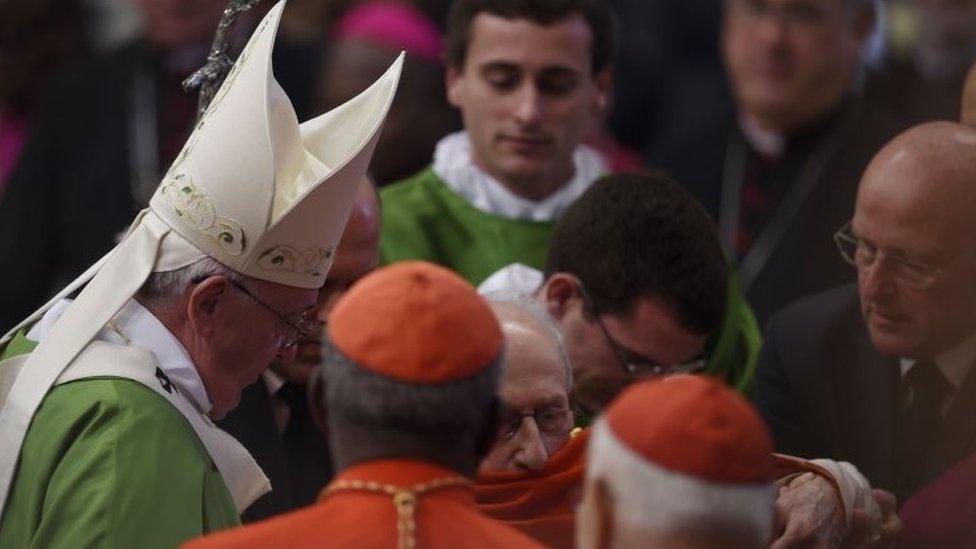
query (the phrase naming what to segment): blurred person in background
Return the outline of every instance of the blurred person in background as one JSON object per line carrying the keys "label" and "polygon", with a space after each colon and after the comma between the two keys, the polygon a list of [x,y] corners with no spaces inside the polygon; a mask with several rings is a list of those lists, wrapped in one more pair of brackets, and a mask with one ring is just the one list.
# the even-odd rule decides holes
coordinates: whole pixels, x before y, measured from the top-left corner
{"label": "blurred person in background", "polygon": [[912,124],[933,120],[956,120],[959,106],[958,95],[963,85],[968,68],[976,58],[976,2],[969,0],[904,0],[895,4],[891,53],[882,63],[880,75],[867,81],[866,95],[883,104],[885,108]]}
{"label": "blurred person in background", "polygon": [[2,0],[0,6],[0,61],[0,154],[0,202],[7,183],[20,158],[37,113],[37,97],[51,75],[72,57],[84,55],[88,51],[84,37],[87,13],[77,1],[40,0],[29,2],[14,0]]}
{"label": "blurred person in background", "polygon": [[443,46],[439,30],[424,14],[407,2],[380,0],[359,3],[341,16],[332,27],[322,63],[315,101],[321,109],[331,108],[346,101],[380,75],[401,50],[407,51],[406,67],[398,91],[398,100],[394,105],[385,125],[370,167],[371,177],[381,186],[403,179],[417,172],[428,164],[438,140],[459,128],[460,123],[455,113],[446,102],[443,91]]}
{"label": "blurred person in background", "polygon": [[700,199],[717,221],[724,247],[739,261],[741,283],[760,323],[793,299],[851,279],[851,274],[835,254],[831,237],[852,206],[860,172],[874,153],[894,131],[892,120],[861,95],[859,85],[864,44],[875,24],[874,0],[726,0],[721,40],[723,56],[735,103],[735,113],[711,124],[664,156],[663,166]]}
{"label": "blurred person in background", "polygon": [[[135,40],[73,66],[54,77],[36,107],[35,128],[10,179],[0,206],[0,264],[18,266],[0,274],[0,329],[8,328],[110,249],[138,210],[144,208],[163,174],[181,148],[195,121],[198,95],[182,91],[181,82],[204,63],[226,0],[137,0],[144,23],[144,33]],[[275,73],[301,118],[307,112],[313,71],[308,52],[279,43],[274,52]],[[234,29],[240,39],[245,38],[256,19],[246,18]],[[243,40],[234,40],[239,49]]]}
{"label": "blurred person in background", "polygon": [[719,50],[719,33],[722,17],[722,0],[712,0],[693,2],[676,2],[669,0],[608,0],[621,21],[620,50],[615,67],[612,108],[608,119],[614,135],[626,145],[644,153],[649,166],[658,166],[662,149],[667,150],[672,142],[682,142],[702,127],[708,127],[716,117],[727,117],[733,108]]}

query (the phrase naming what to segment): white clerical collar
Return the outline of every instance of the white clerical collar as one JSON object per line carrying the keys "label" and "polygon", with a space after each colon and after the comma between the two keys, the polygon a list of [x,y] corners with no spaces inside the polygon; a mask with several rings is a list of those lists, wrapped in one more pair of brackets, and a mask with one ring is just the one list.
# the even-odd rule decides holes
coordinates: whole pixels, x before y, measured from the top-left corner
{"label": "white clerical collar", "polygon": [[[956,346],[937,356],[933,360],[948,382],[952,385],[954,392],[960,389],[976,360],[976,334],[973,334]],[[917,361],[913,359],[901,358],[900,363],[902,377],[906,374]]]}
{"label": "white clerical collar", "polygon": [[262,378],[269,396],[273,396],[285,385],[286,380],[270,368],[269,368],[262,373]]}
{"label": "white clerical collar", "polygon": [[520,263],[513,263],[500,269],[485,279],[477,288],[479,295],[485,296],[497,292],[504,292],[522,295],[533,295],[542,285],[545,277],[541,271]]}
{"label": "white clerical collar", "polygon": [[566,208],[588,189],[595,179],[609,171],[605,162],[598,152],[587,146],[580,145],[573,154],[574,175],[566,185],[542,200],[534,201],[516,195],[475,165],[471,158],[471,144],[467,133],[463,131],[446,136],[438,142],[434,156],[433,171],[455,192],[476,208],[487,213],[510,219],[547,222],[556,220]]}
{"label": "white clerical collar", "polygon": [[[148,310],[134,299],[130,299],[109,323],[97,334],[96,339],[110,343],[121,345],[130,345],[148,350],[153,353],[163,371],[180,389],[203,414],[209,413],[212,405],[202,380],[186,350],[176,337]],[[26,337],[32,341],[40,342],[53,327],[56,321],[66,310],[72,301],[64,298],[54,306],[31,328]]]}
{"label": "white clerical collar", "polygon": [[763,129],[751,118],[741,113],[738,117],[738,124],[744,138],[749,145],[758,153],[767,157],[778,157],[782,155],[785,149],[785,137],[780,133]]}

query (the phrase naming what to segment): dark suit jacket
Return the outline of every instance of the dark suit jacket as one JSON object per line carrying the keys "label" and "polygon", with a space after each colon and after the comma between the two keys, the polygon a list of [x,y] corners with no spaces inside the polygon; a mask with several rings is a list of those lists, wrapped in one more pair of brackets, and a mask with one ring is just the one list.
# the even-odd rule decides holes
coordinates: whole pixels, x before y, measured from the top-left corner
{"label": "dark suit jacket", "polygon": [[330,455],[326,441],[304,410],[292,408],[289,425],[284,436],[279,433],[275,420],[271,401],[264,381],[260,380],[243,391],[239,405],[222,420],[217,425],[238,439],[252,455],[271,481],[272,491],[253,503],[242,516],[243,522],[252,522],[312,504],[333,475]]}
{"label": "dark suit jacket", "polygon": [[[789,223],[783,236],[772,247],[768,259],[754,275],[742,272],[743,288],[760,324],[764,325],[771,315],[796,299],[841,284],[853,281],[855,272],[840,258],[832,239],[833,233],[852,217],[857,187],[863,170],[874,154],[903,126],[903,122],[874,107],[869,100],[854,95],[827,116],[795,135],[787,136],[784,157],[770,177],[776,180],[776,185],[789,193],[804,172],[812,182],[812,187],[805,201]],[[731,147],[750,150],[737,126],[735,113],[730,111],[662,155],[659,165],[696,196],[717,221],[720,215],[727,158]],[[825,161],[809,160],[815,156]]]}
{"label": "dark suit jacket", "polygon": [[[774,316],[768,325],[753,394],[754,402],[772,430],[778,451],[807,458],[823,457],[851,462],[865,474],[873,486],[893,490],[893,442],[896,387],[900,377],[898,359],[882,357],[874,347],[860,313],[857,291],[855,285],[847,285],[799,300]],[[928,483],[953,464],[976,452],[976,374],[975,367],[967,377],[936,433],[934,444],[930,447],[922,477]],[[897,494],[902,501],[911,494]]]}

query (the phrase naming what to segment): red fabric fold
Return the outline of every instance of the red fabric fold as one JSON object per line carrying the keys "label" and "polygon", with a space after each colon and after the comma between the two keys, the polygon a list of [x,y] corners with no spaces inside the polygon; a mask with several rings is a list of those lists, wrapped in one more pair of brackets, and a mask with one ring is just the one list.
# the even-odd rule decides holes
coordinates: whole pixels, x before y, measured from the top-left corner
{"label": "red fabric fold", "polygon": [[476,480],[475,495],[478,507],[484,514],[518,529],[549,547],[574,548],[575,530],[575,508],[581,496],[582,483],[585,471],[586,449],[589,438],[589,429],[585,429],[570,439],[568,443],[551,457],[541,471],[530,473],[491,472],[479,474]]}

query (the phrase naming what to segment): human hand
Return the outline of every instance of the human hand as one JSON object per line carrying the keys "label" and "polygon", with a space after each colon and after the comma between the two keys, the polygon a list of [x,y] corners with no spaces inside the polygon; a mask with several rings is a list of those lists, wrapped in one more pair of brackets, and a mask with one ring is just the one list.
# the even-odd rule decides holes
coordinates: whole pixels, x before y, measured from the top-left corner
{"label": "human hand", "polygon": [[852,518],[851,530],[844,544],[845,549],[865,548],[876,549],[884,549],[896,547],[902,528],[902,523],[896,512],[897,501],[894,495],[884,490],[874,489],[872,493],[882,512],[882,522],[880,534],[871,535],[868,514],[862,510],[854,510]]}
{"label": "human hand", "polygon": [[775,504],[776,518],[775,531],[778,535],[771,545],[771,549],[804,548],[839,548],[845,536],[846,527],[844,507],[833,486],[827,479],[813,473],[804,473],[780,488]]}

